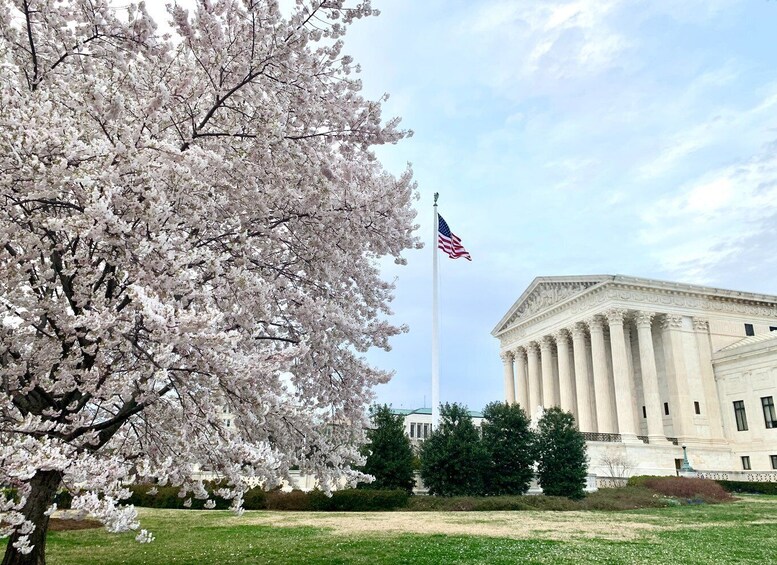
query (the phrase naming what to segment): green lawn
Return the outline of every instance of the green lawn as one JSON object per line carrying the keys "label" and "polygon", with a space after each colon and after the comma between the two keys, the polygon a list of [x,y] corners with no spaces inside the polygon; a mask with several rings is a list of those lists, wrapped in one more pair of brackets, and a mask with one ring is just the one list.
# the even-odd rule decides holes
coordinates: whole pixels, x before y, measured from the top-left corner
{"label": "green lawn", "polygon": [[[335,514],[329,513],[247,512],[240,519],[225,511],[141,510],[142,527],[152,530],[157,539],[151,544],[139,545],[132,534],[108,534],[101,529],[50,533],[48,544],[49,565],[168,564],[316,564],[376,564],[523,563],[703,563],[707,565],[722,563],[777,563],[777,497],[755,496],[731,504],[687,506],[624,512],[551,512],[405,513],[391,517],[394,524],[407,520],[407,532],[380,532],[380,524],[388,522],[387,514],[361,513]],[[460,532],[469,525],[487,528],[489,519],[503,527],[512,523],[525,527],[540,523],[528,539],[423,532],[422,526],[435,522],[444,531]],[[590,535],[601,522],[612,523],[612,535]],[[628,539],[619,540],[620,530],[637,532]],[[367,533],[358,524],[373,524]],[[562,526],[566,534],[558,536]]]}

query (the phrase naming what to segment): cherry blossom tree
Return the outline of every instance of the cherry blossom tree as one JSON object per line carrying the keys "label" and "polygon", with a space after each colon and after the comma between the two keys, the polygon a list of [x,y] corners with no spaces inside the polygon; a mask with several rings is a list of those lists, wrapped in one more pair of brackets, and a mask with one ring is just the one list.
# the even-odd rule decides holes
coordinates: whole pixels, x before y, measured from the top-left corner
{"label": "cherry blossom tree", "polygon": [[[376,14],[368,0],[350,6],[343,0],[298,0],[291,15],[283,16],[275,0],[199,0],[191,11],[170,7],[170,35],[161,35],[142,4],[117,9],[107,0],[0,0],[0,477],[0,535],[10,537],[3,563],[44,563],[46,530],[56,491],[65,488],[74,495],[72,508],[98,516],[110,531],[139,530],[134,508],[120,505],[131,482],[145,480],[181,486],[182,494],[207,497],[196,472],[205,468],[225,478],[238,512],[248,476],[272,486],[287,475],[291,465],[316,475],[323,489],[360,479],[358,446],[372,389],[391,375],[368,366],[362,354],[372,347],[388,348],[388,338],[402,330],[385,321],[393,286],[380,278],[378,260],[388,256],[401,264],[403,250],[420,246],[413,232],[415,187],[410,170],[397,177],[385,172],[372,149],[398,141],[410,133],[381,117],[381,102],[362,97],[357,65],[343,51],[343,35],[354,20]],[[153,535],[141,529],[138,541],[150,541]],[[231,413],[231,427],[221,418],[224,409]]]}

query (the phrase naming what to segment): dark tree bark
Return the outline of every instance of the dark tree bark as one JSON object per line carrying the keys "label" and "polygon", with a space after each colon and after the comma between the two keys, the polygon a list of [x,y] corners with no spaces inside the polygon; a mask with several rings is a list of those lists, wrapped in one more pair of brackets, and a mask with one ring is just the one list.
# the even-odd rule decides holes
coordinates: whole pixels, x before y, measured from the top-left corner
{"label": "dark tree bark", "polygon": [[30,481],[31,492],[22,510],[22,514],[35,525],[35,529],[30,535],[30,544],[34,546],[33,550],[28,554],[22,554],[12,546],[21,536],[17,531],[9,539],[2,565],[45,565],[45,549],[46,535],[49,523],[49,517],[45,513],[54,500],[62,479],[62,473],[58,471],[38,471]]}

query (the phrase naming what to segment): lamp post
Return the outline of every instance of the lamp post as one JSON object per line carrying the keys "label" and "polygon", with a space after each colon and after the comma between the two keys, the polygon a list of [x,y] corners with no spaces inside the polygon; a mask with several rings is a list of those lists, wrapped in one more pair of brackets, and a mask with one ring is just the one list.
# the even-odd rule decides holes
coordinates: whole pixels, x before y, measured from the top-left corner
{"label": "lamp post", "polygon": [[685,445],[682,446],[683,452],[683,461],[679,470],[684,473],[689,472],[694,472],[694,470],[691,466],[687,457],[687,449]]}

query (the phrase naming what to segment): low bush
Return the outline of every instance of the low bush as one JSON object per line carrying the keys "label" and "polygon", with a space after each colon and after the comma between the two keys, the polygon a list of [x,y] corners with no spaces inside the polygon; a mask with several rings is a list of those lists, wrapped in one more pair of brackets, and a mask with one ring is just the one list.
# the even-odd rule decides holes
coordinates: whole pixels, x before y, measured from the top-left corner
{"label": "low bush", "polygon": [[409,500],[407,509],[413,511],[511,511],[528,510],[532,507],[527,503],[527,499],[538,498],[531,496],[506,496],[484,497],[468,497],[464,496],[456,497],[424,496],[416,496]]}
{"label": "low bush", "polygon": [[305,492],[296,490],[289,492],[274,491],[266,494],[266,508],[270,510],[303,511],[386,511],[406,507],[410,497],[406,490],[345,489],[333,492],[330,498],[320,491]]}
{"label": "low bush", "polygon": [[[131,485],[129,488],[132,494],[129,498],[123,501],[124,504],[131,504],[136,506],[165,509],[181,509],[185,508],[196,509],[204,509],[205,502],[209,499],[215,503],[215,509],[223,510],[231,507],[232,501],[216,495],[215,491],[223,485],[211,483],[204,483],[205,488],[209,495],[208,499],[197,499],[190,493],[184,499],[179,496],[180,488],[173,486],[158,486],[146,484]],[[192,504],[188,507],[184,506],[185,499],[190,499]],[[249,498],[251,492],[259,489],[251,489],[244,497]],[[249,508],[248,504],[244,504],[245,509],[256,509]]]}
{"label": "low bush", "polygon": [[283,492],[279,490],[266,492],[266,509],[271,510],[298,511],[310,511],[314,510],[312,502],[314,495],[298,490],[293,490],[290,492]]}
{"label": "low bush", "polygon": [[415,511],[513,511],[536,510],[561,511],[580,510],[580,501],[574,501],[565,497],[538,495],[524,495],[522,496],[456,497],[421,496],[412,498],[409,502],[408,510]]}
{"label": "low bush", "polygon": [[777,482],[754,482],[718,480],[717,483],[728,492],[739,493],[756,494],[777,495]]}
{"label": "low bush", "polygon": [[653,477],[644,482],[645,487],[661,495],[681,499],[685,499],[691,501],[701,501],[711,503],[729,501],[733,497],[722,486],[715,481],[706,479],[679,477]]}
{"label": "low bush", "polygon": [[649,508],[664,507],[669,505],[668,499],[643,486],[625,486],[627,487],[601,489],[594,493],[589,494],[580,503],[580,510],[616,511],[643,508]]}
{"label": "low bush", "polygon": [[[583,500],[573,500],[563,497],[540,495],[481,497],[454,497],[420,496],[411,498],[407,509],[413,511],[521,511],[525,510],[546,511],[615,511],[663,507],[675,504],[688,504],[686,497],[680,501],[662,495],[645,487],[626,486],[626,487],[602,489],[596,492],[587,494]],[[701,500],[697,496],[691,500]]]}
{"label": "low bush", "polygon": [[406,507],[410,496],[406,490],[381,490],[359,489],[348,489],[333,492],[331,497],[318,497],[313,504],[315,510],[338,511],[379,511],[392,510]]}
{"label": "low bush", "polygon": [[632,487],[644,487],[646,482],[652,479],[663,478],[666,476],[646,475],[640,475],[629,477],[627,482],[627,486]]}

